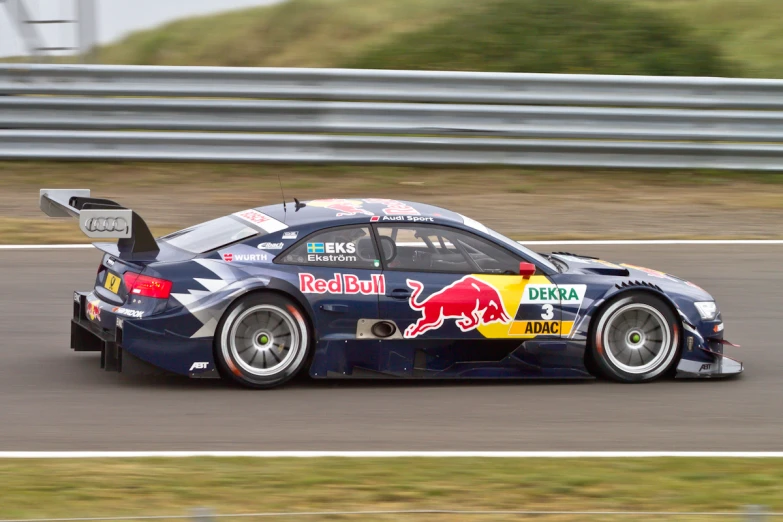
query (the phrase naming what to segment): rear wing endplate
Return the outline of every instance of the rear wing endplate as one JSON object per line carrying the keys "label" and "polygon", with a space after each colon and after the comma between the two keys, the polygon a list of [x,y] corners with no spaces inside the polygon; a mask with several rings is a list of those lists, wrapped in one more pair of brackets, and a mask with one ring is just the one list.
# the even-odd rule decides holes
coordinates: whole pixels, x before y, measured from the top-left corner
{"label": "rear wing endplate", "polygon": [[119,238],[117,245],[121,255],[155,254],[160,250],[145,221],[134,211],[111,200],[91,197],[90,189],[41,189],[39,199],[40,208],[49,217],[78,217],[80,230],[88,237],[98,239]]}

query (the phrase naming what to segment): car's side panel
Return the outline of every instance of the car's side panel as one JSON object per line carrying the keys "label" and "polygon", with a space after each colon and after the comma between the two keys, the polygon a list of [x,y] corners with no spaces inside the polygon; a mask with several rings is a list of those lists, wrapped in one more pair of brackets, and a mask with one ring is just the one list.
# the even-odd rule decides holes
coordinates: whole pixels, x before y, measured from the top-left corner
{"label": "car's side panel", "polygon": [[358,321],[362,319],[376,319],[378,315],[378,295],[384,292],[385,280],[380,270],[349,270],[319,267],[298,268],[297,279],[298,289],[308,301],[313,311],[313,318],[318,338],[325,340],[355,340]]}
{"label": "car's side panel", "polygon": [[[526,278],[511,275],[424,273],[386,271],[387,291],[381,298],[380,307],[381,317],[396,321],[405,338],[446,339],[530,339],[544,337],[558,338],[569,334],[580,309],[585,293],[586,285],[568,285],[559,289],[548,276],[539,275]],[[567,321],[561,324],[564,309]]]}
{"label": "car's side panel", "polygon": [[333,340],[325,347],[332,357],[311,371],[313,377],[342,378],[393,378],[438,379],[468,378],[483,379],[518,378],[591,378],[583,364],[583,346],[578,343],[558,341],[476,340],[407,340],[394,339],[348,343],[344,346],[337,346]]}
{"label": "car's side panel", "polygon": [[358,364],[368,367],[376,367],[379,359],[393,357],[384,355],[378,341],[357,339],[357,327],[360,321],[372,321],[378,319],[378,296],[385,291],[385,279],[380,270],[341,269],[318,267],[300,267],[295,275],[298,290],[309,303],[316,332],[313,356],[309,372],[314,377],[347,376],[353,372],[349,367]]}

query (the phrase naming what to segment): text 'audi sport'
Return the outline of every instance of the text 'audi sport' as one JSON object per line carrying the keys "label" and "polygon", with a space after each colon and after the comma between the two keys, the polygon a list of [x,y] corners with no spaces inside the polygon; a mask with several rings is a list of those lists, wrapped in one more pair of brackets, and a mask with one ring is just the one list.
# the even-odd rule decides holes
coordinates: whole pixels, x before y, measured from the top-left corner
{"label": "text 'audi sport'", "polygon": [[103,369],[121,371],[128,359],[139,359],[166,371],[198,378],[227,378],[249,387],[265,388],[280,385],[302,370],[314,378],[519,379],[603,377],[624,382],[641,382],[672,375],[681,378],[723,377],[741,373],[742,364],[724,355],[724,325],[716,301],[699,286],[656,270],[566,253],[538,254],[462,215],[430,205],[380,198],[318,200],[290,205],[279,204],[244,210],[155,239],[137,213],[110,200],[91,197],[89,190],[42,189],[39,206],[50,217],[78,217],[81,230],[91,238],[118,238],[117,242],[94,243],[104,253],[92,290],[74,292],[70,347],[77,351],[100,351]]}

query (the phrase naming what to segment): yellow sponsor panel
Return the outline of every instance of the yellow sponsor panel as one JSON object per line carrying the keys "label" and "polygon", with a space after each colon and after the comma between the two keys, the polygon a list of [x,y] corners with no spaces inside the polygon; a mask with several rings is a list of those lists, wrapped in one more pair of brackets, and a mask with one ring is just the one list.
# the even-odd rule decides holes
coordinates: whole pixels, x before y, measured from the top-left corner
{"label": "yellow sponsor panel", "polygon": [[561,336],[565,336],[570,335],[571,332],[574,324],[574,321],[561,321]]}
{"label": "yellow sponsor panel", "polygon": [[[505,310],[510,318],[514,319],[521,302],[525,287],[529,284],[552,284],[548,277],[536,275],[526,279],[521,276],[505,275],[493,275],[481,274],[473,276],[491,285],[496,289],[501,296]],[[478,326],[477,329],[485,338],[507,338],[511,336],[509,329],[510,322],[503,323],[499,322],[495,322]]]}
{"label": "yellow sponsor panel", "polygon": [[541,335],[567,336],[573,327],[574,321],[557,321],[535,320],[533,321],[514,321],[509,329],[508,334],[514,337],[527,337],[532,338]]}

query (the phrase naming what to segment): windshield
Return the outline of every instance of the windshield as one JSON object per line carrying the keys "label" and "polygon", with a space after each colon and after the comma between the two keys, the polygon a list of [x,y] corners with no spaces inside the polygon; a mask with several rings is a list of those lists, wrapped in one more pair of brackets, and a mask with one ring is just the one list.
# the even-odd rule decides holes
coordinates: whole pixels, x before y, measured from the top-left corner
{"label": "windshield", "polygon": [[556,272],[560,272],[557,266],[541,255],[528,249],[517,242],[512,240],[476,221],[468,217],[461,215],[464,224],[479,231],[486,233],[515,252],[535,261],[540,264]]}
{"label": "windshield", "polygon": [[556,272],[560,272],[556,265],[555,265],[543,256],[523,246],[519,243],[510,239],[491,229],[487,228],[485,232],[514,251],[519,252],[529,258],[533,259],[537,262]]}
{"label": "windshield", "polygon": [[193,253],[204,253],[212,251],[220,247],[257,235],[258,231],[229,216],[224,216],[165,236],[160,239],[177,248]]}

